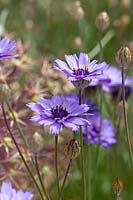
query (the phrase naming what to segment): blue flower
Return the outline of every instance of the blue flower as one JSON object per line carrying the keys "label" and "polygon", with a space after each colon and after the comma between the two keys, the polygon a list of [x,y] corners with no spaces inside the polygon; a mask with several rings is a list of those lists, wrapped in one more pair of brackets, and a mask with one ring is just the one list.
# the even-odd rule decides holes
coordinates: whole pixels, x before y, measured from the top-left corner
{"label": "blue flower", "polygon": [[3,182],[1,187],[0,194],[0,200],[31,200],[33,198],[33,194],[30,192],[25,192],[21,189],[20,188],[17,192],[13,187],[12,189],[12,185],[11,182]]}
{"label": "blue flower", "polygon": [[89,109],[89,107],[85,104],[79,105],[75,98],[73,98],[71,99],[64,96],[54,96],[50,99],[45,99],[41,97],[39,98],[39,102],[37,103],[32,102],[27,104],[27,105],[31,110],[36,112],[38,114],[31,118],[31,120],[45,126],[50,126],[49,133],[54,134],[58,134],[63,131],[62,130],[63,125],[73,131],[78,131],[79,129],[79,125],[84,125],[85,123],[89,124],[88,120],[84,119],[83,117]]}
{"label": "blue flower", "polygon": [[4,37],[1,41],[0,39],[0,60],[7,59],[5,58],[17,57],[18,55],[13,53],[16,49],[16,41],[11,41],[10,43],[10,39],[8,37]]}
{"label": "blue flower", "polygon": [[75,87],[82,89],[88,87],[92,80],[95,82],[100,81],[107,80],[107,77],[103,74],[103,70],[107,68],[108,66],[105,62],[99,63],[98,65],[96,60],[93,60],[91,63],[88,54],[82,53],[80,53],[79,58],[78,58],[76,54],[70,55],[65,55],[66,62],[63,61],[58,59],[55,60],[55,69],[56,69],[62,72],[67,75],[68,79],[73,83]]}
{"label": "blue flower", "polygon": [[[83,126],[83,140],[89,142],[91,144],[99,144],[103,147],[106,148],[116,143],[115,134],[114,128],[111,125],[109,120],[101,117],[98,111],[94,111],[92,116],[90,117],[89,115],[87,118],[90,122],[91,123],[90,126],[86,125],[87,126]],[[100,129],[100,125],[101,123],[101,127]]]}
{"label": "blue flower", "polygon": [[[104,71],[104,74],[108,77],[109,81],[108,82],[104,82],[102,85],[102,87],[103,91],[108,92],[110,92],[115,100],[116,98],[117,100],[119,93],[122,83],[122,79],[121,70],[120,70],[113,66],[110,66],[109,68]],[[129,76],[126,76],[124,84],[125,84],[125,98],[127,99],[133,90],[133,77]],[[121,100],[122,98],[122,94],[120,98]]]}

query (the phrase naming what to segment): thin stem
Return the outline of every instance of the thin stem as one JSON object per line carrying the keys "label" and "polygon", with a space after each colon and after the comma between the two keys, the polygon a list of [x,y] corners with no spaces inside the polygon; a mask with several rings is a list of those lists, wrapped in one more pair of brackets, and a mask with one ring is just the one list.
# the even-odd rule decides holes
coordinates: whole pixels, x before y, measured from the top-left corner
{"label": "thin stem", "polygon": [[12,115],[14,121],[16,125],[21,138],[22,138],[23,141],[26,147],[28,146],[26,140],[24,136],[24,134],[17,120],[16,119],[15,115],[9,103],[7,101],[6,103]]}
{"label": "thin stem", "polygon": [[5,123],[7,128],[14,143],[16,147],[18,152],[19,152],[19,154],[27,170],[32,179],[32,180],[34,183],[40,195],[41,199],[41,200],[45,200],[42,193],[40,188],[37,182],[34,177],[34,175],[33,175],[31,170],[26,161],[22,153],[21,152],[21,151],[16,141],[10,128],[8,124],[8,122],[6,117],[5,108],[4,110],[4,105],[2,102],[1,107],[2,105],[2,111],[4,118]]}
{"label": "thin stem", "polygon": [[48,200],[50,200],[50,198],[48,194],[42,181],[41,175],[40,174],[38,160],[37,156],[36,154],[34,158],[35,160],[35,165],[37,174],[41,185],[43,191],[47,199]]}
{"label": "thin stem", "polygon": [[[101,42],[103,49],[106,45],[107,44],[108,44],[110,40],[114,37],[115,33],[113,30],[109,30],[111,31],[108,31],[106,35],[105,35],[101,41]],[[99,44],[97,44],[89,53],[89,55],[91,59],[95,57],[100,51]]]}
{"label": "thin stem", "polygon": [[60,200],[62,199],[62,195],[64,188],[64,186],[66,182],[67,177],[69,173],[70,168],[72,163],[72,158],[71,158],[68,165],[65,175],[62,186],[61,187],[59,199]]}
{"label": "thin stem", "polygon": [[55,135],[55,166],[56,174],[57,188],[58,196],[59,198],[60,191],[59,180],[58,167],[58,135]]}
{"label": "thin stem", "polygon": [[124,119],[126,132],[126,136],[127,140],[129,153],[131,165],[132,168],[133,166],[133,157],[131,145],[130,141],[130,137],[128,124],[127,115],[125,104],[126,103],[125,100],[125,93],[124,78],[124,68],[122,65],[122,97],[123,105]]}
{"label": "thin stem", "polygon": [[[82,128],[80,125],[80,145],[81,151],[80,156],[81,160],[81,164],[82,178],[82,184],[83,196],[83,200],[86,200],[86,186],[85,171],[85,167],[84,152],[83,140],[82,133]],[[79,104],[80,106],[82,102],[83,90],[81,89],[79,89]]]}
{"label": "thin stem", "polygon": [[98,33],[98,40],[99,38],[98,42],[99,41],[100,55],[100,61],[103,61],[103,53],[102,40],[102,32],[100,30]]}

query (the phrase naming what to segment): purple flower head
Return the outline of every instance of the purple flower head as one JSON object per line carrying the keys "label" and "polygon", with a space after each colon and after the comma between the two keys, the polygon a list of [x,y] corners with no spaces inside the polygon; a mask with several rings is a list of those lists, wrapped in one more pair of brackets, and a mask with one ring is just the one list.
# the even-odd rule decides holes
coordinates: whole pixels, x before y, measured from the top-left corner
{"label": "purple flower head", "polygon": [[8,37],[4,37],[1,41],[0,39],[0,60],[6,59],[7,58],[18,57],[18,55],[13,53],[16,49],[16,41],[11,41],[10,43],[10,39]]}
{"label": "purple flower head", "polygon": [[99,63],[98,65],[96,60],[93,60],[91,63],[88,54],[82,53],[80,53],[79,58],[78,58],[76,54],[70,55],[65,55],[66,62],[63,61],[58,59],[55,60],[55,69],[56,69],[62,72],[67,75],[68,79],[73,83],[75,87],[83,89],[87,87],[88,87],[92,80],[95,82],[100,81],[107,80],[107,77],[103,74],[103,70],[107,68],[108,66],[105,62]]}
{"label": "purple flower head", "polygon": [[77,100],[75,98],[71,98],[71,99],[64,96],[54,96],[50,99],[45,99],[41,97],[40,96],[39,101],[38,103],[34,103],[32,102],[27,104],[27,105],[31,110],[36,112],[38,114],[37,115],[32,117],[31,120],[45,126],[50,126],[49,133],[54,134],[58,134],[62,131],[62,127],[63,125],[73,131],[78,131],[79,129],[79,125],[84,125],[85,123],[89,124],[88,120],[84,119],[83,117],[89,109],[89,107],[85,104],[79,105]]}
{"label": "purple flower head", "polygon": [[25,192],[21,189],[17,191],[16,190],[12,188],[12,186],[11,182],[3,182],[1,187],[0,194],[0,200],[31,200],[33,198],[33,194],[30,192]]}
{"label": "purple flower head", "polygon": [[[116,98],[117,100],[119,93],[122,83],[122,79],[121,70],[120,70],[113,66],[110,66],[109,68],[104,71],[104,74],[108,77],[110,81],[108,82],[104,82],[102,85],[102,87],[103,91],[108,92],[110,92],[115,100]],[[127,99],[133,90],[133,77],[129,76],[128,75],[125,79],[125,98]],[[122,96],[119,98],[122,99]]]}
{"label": "purple flower head", "polygon": [[[101,118],[100,114],[96,111],[94,111],[92,116],[90,117],[89,115],[87,118],[91,123],[91,125],[89,126],[87,125],[83,127],[83,140],[89,142],[91,144],[99,144],[103,147],[106,148],[113,144],[117,143],[116,142],[115,136],[114,129],[111,125],[108,119],[102,119]],[[101,132],[100,129],[100,122],[101,124]],[[102,122],[100,121],[102,120]]]}

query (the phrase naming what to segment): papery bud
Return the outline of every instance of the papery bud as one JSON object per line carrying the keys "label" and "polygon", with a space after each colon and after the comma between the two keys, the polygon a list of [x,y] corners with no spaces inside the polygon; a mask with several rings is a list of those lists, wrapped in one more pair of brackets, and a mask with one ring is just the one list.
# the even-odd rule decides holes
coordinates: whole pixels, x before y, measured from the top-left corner
{"label": "papery bud", "polygon": [[96,24],[97,29],[101,32],[102,32],[108,27],[110,22],[109,17],[107,13],[108,12],[100,12],[96,18],[95,24]]}
{"label": "papery bud", "polygon": [[30,138],[28,140],[29,147],[32,152],[34,153],[38,153],[43,149],[44,145],[44,139],[40,133],[36,132],[35,132],[32,137],[30,135]]}
{"label": "papery bud", "polygon": [[[117,113],[118,115],[122,115],[123,113],[123,101],[120,101],[118,104],[116,110],[117,108]],[[127,113],[128,110],[128,104],[129,103],[125,102],[125,107]]]}
{"label": "papery bud", "polygon": [[127,14],[123,14],[125,15],[122,15],[120,19],[121,27],[124,29],[129,25],[130,21],[130,16]]}
{"label": "papery bud", "polygon": [[72,6],[72,14],[75,20],[80,21],[84,16],[84,11],[82,7],[81,8],[81,4],[80,1],[75,1]]}
{"label": "papery bud", "polygon": [[127,45],[131,53],[131,63],[133,60],[133,41],[132,41],[127,44]]}
{"label": "papery bud", "polygon": [[131,0],[121,0],[121,4],[124,9],[129,9],[131,5]]}
{"label": "papery bud", "polygon": [[74,41],[74,45],[78,48],[82,48],[83,47],[83,43],[82,40],[80,36],[76,36],[78,37],[75,37]]}
{"label": "papery bud", "polygon": [[116,61],[118,64],[119,65],[126,68],[130,65],[131,61],[132,58],[131,53],[128,47],[126,46],[121,47],[117,52],[116,55]]}
{"label": "papery bud", "polygon": [[0,83],[0,102],[3,102],[8,100],[11,95],[11,91],[9,87],[6,83]]}
{"label": "papery bud", "polygon": [[74,139],[73,139],[71,140],[70,141],[70,142],[66,144],[64,149],[65,153],[65,155],[69,157],[70,159],[74,159],[79,155],[80,151],[80,146],[78,141]]}
{"label": "papery bud", "polygon": [[120,196],[121,193],[123,188],[123,184],[122,180],[118,177],[116,177],[113,181],[112,185],[115,193],[117,196]]}

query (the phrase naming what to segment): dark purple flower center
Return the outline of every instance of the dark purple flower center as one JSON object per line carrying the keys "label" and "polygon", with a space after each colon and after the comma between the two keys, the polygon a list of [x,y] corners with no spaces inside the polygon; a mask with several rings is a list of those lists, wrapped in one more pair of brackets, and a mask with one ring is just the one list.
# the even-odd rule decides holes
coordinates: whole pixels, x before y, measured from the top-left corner
{"label": "dark purple flower center", "polygon": [[87,76],[89,74],[88,67],[86,67],[81,69],[77,69],[75,70],[74,68],[73,73],[73,74],[77,76]]}
{"label": "dark purple flower center", "polygon": [[68,114],[67,110],[66,109],[65,107],[64,109],[62,105],[58,106],[57,104],[56,108],[53,108],[52,110],[52,114],[53,114],[55,118],[61,118],[62,120],[62,118],[67,116]]}

